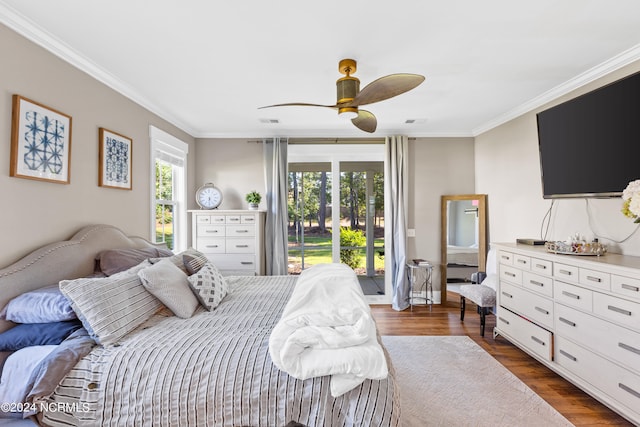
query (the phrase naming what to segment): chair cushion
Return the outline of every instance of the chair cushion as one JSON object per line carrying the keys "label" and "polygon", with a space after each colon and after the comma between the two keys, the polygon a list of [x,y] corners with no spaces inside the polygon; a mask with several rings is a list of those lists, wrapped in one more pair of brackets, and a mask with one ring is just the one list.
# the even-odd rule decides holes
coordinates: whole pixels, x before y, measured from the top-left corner
{"label": "chair cushion", "polygon": [[460,286],[460,295],[472,301],[476,304],[481,307],[491,307],[495,306],[496,302],[496,294],[495,290],[488,286],[480,284],[472,284],[468,285],[464,285]]}

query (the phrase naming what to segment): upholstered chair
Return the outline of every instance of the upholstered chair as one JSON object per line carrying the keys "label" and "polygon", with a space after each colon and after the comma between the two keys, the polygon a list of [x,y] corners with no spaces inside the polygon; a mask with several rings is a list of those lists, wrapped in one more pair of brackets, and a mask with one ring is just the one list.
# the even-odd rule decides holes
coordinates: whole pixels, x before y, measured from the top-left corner
{"label": "upholstered chair", "polygon": [[460,317],[462,322],[464,319],[467,298],[476,304],[480,319],[481,336],[484,336],[486,319],[486,315],[491,312],[495,312],[497,283],[498,278],[497,273],[496,259],[494,250],[490,250],[487,257],[487,263],[486,267],[487,273],[481,272],[472,274],[472,284],[460,285]]}

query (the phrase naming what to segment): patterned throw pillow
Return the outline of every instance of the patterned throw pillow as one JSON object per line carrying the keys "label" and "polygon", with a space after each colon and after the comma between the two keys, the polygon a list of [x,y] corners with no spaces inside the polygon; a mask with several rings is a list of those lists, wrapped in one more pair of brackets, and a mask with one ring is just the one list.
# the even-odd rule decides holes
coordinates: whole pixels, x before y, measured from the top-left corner
{"label": "patterned throw pillow", "polygon": [[189,249],[182,254],[183,263],[189,275],[192,275],[196,273],[209,261],[207,257],[202,253],[192,248]]}
{"label": "patterned throw pillow", "polygon": [[202,305],[210,311],[216,308],[229,291],[228,285],[225,279],[216,267],[210,262],[206,262],[199,271],[188,278],[189,284],[192,290]]}

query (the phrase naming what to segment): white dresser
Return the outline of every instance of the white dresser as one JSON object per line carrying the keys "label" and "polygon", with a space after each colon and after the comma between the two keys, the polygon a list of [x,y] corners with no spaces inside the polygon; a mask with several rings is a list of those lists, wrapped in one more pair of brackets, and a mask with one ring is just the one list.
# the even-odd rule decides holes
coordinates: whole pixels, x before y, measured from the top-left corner
{"label": "white dresser", "polygon": [[640,257],[609,254],[599,257],[549,254],[544,247],[498,243],[490,245],[498,251],[497,260],[500,279],[497,295],[497,309],[495,335],[501,335],[635,424],[640,424]]}
{"label": "white dresser", "polygon": [[192,247],[203,253],[226,275],[264,275],[265,271],[264,260],[264,234],[265,212],[250,210],[190,210],[192,217]]}

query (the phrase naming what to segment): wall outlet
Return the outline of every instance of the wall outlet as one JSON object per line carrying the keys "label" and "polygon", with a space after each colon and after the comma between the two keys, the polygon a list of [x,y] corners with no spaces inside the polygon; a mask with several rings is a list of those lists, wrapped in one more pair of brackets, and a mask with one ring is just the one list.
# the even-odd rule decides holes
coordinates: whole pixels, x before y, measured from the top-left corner
{"label": "wall outlet", "polygon": [[407,237],[414,237],[416,236],[415,229],[407,229]]}

